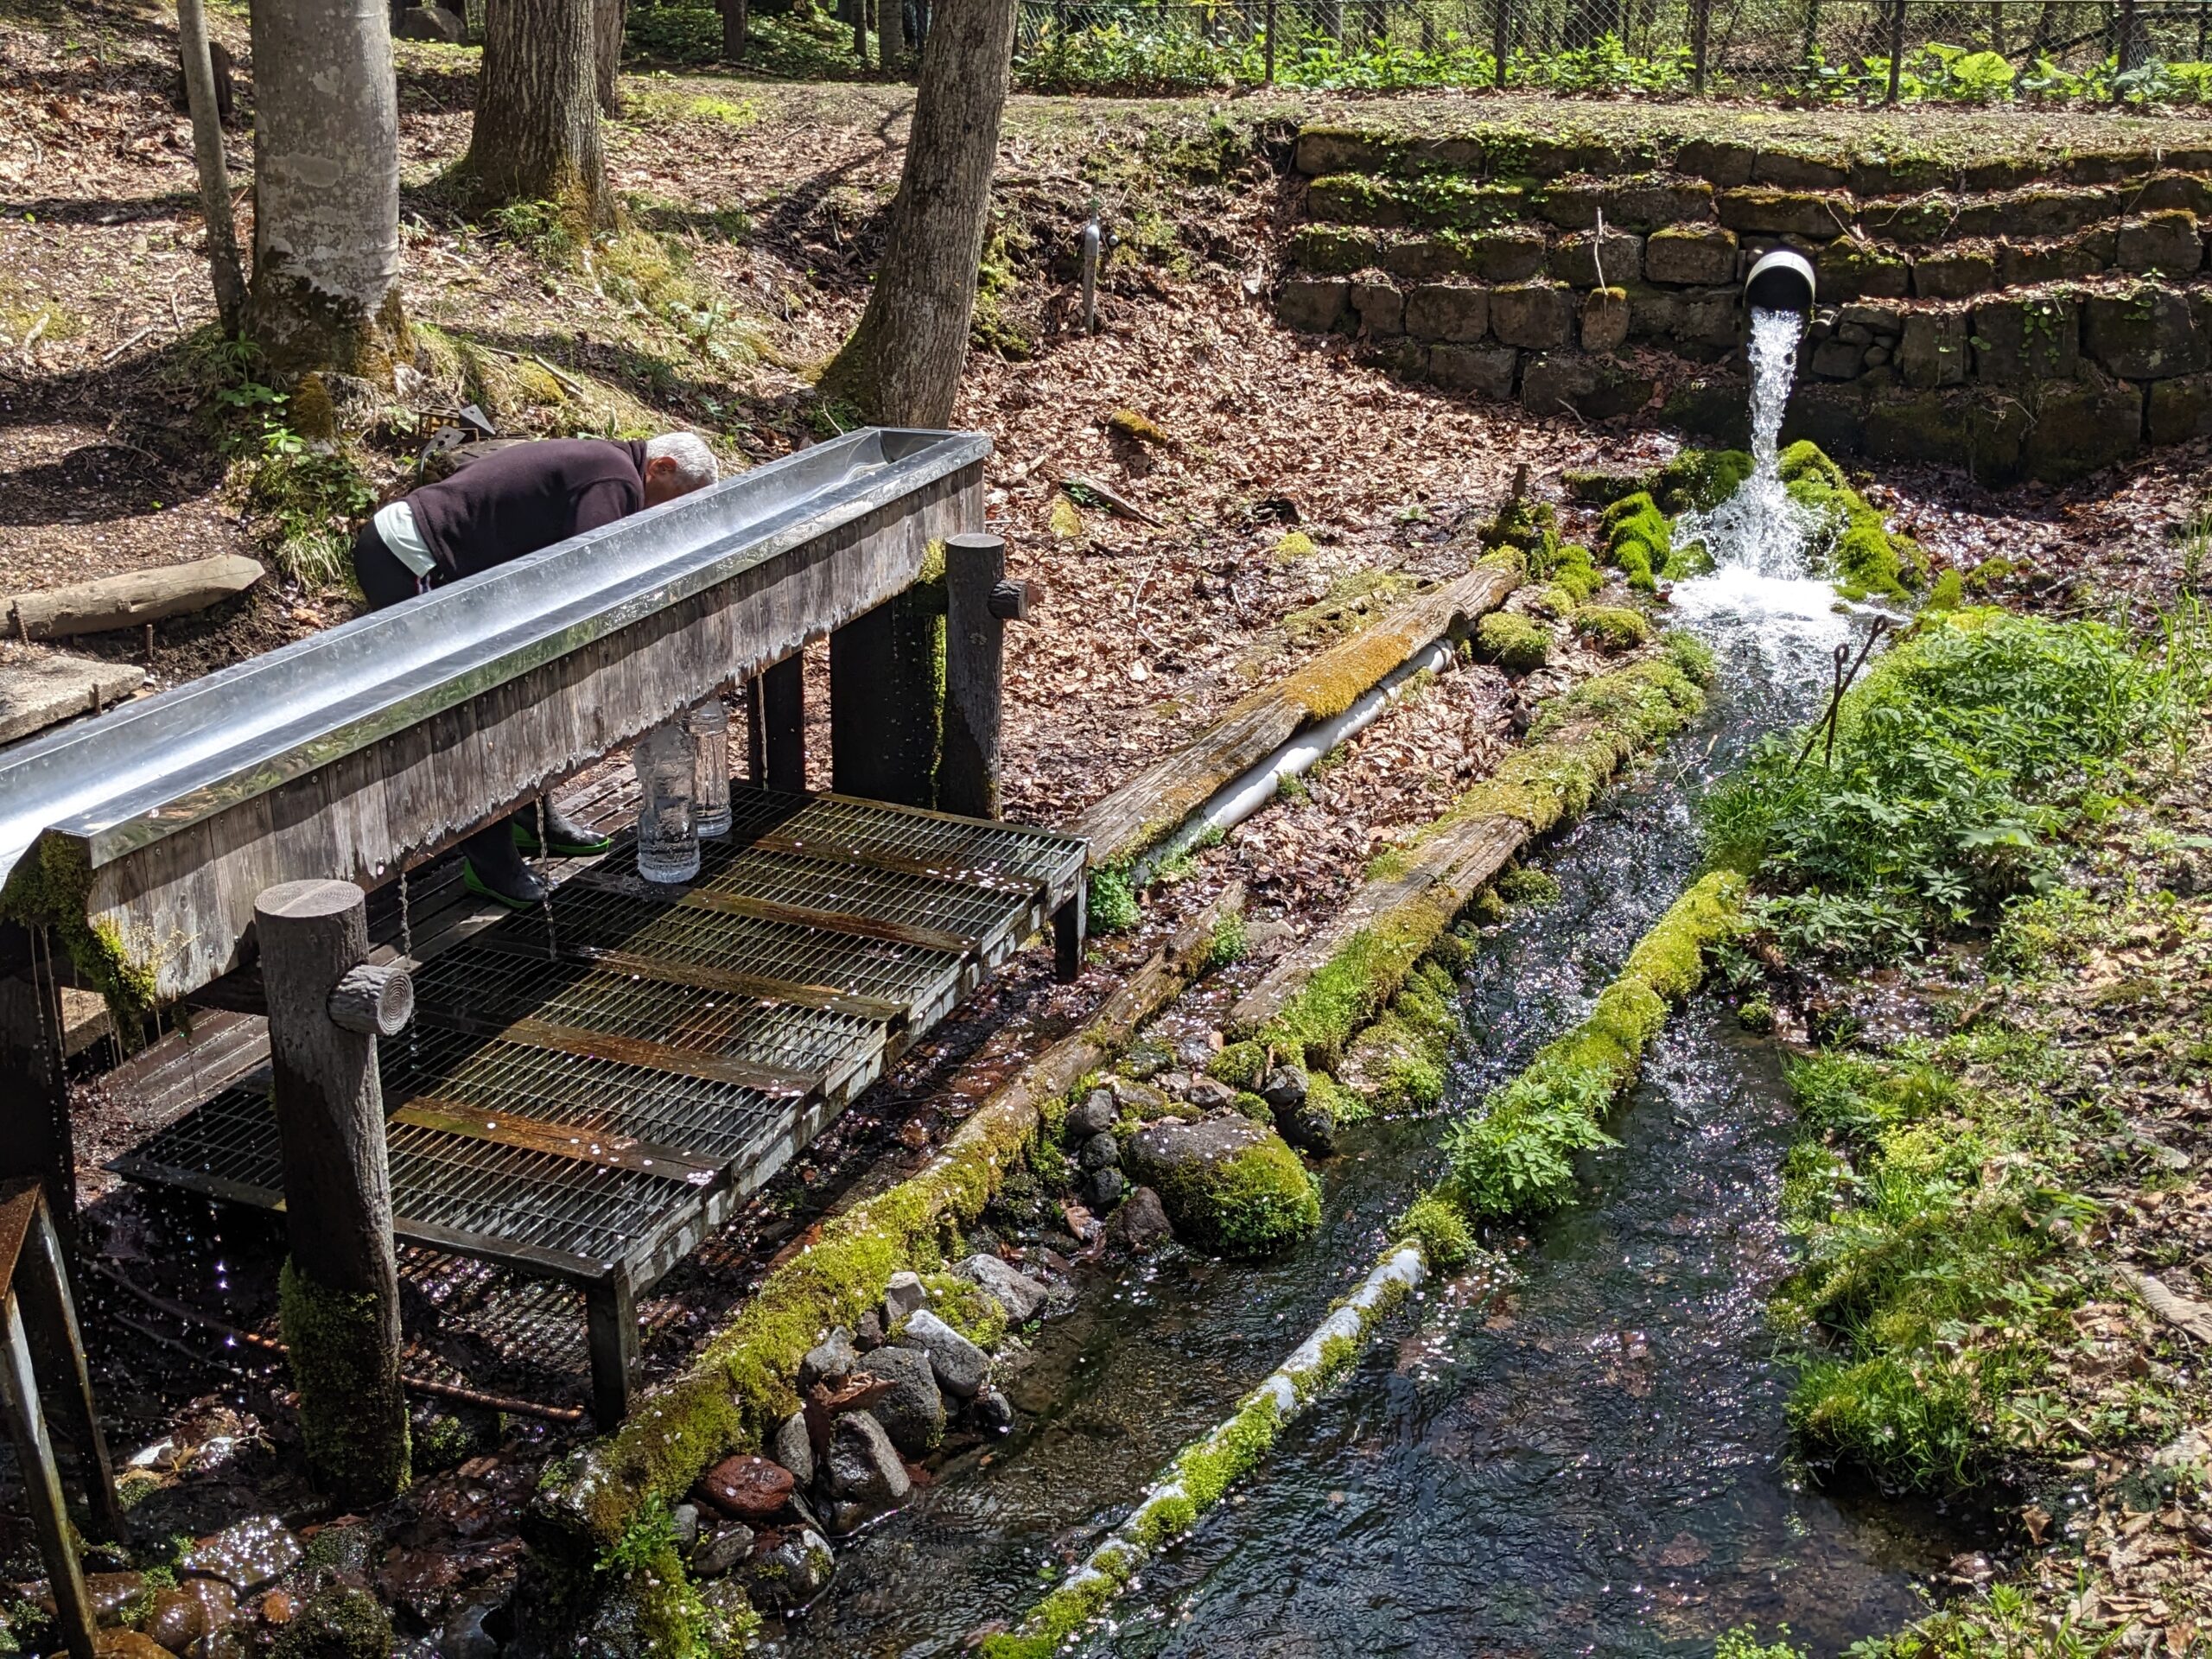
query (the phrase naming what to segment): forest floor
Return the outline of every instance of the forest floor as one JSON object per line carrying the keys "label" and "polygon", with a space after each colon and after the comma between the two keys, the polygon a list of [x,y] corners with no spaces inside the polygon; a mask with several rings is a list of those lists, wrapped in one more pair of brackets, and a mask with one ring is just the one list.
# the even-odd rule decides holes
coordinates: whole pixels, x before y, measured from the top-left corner
{"label": "forest floor", "polygon": [[[1279,166],[1292,123],[1351,109],[1344,99],[1281,92],[1229,100],[1013,99],[1005,128],[981,334],[955,420],[993,436],[987,512],[1044,599],[1008,654],[1005,794],[1008,817],[1061,823],[1255,685],[1376,613],[1414,582],[1465,567],[1451,532],[1501,498],[1521,465],[1549,496],[1567,467],[1656,461],[1673,447],[1664,434],[1565,423],[1393,379],[1351,352],[1280,331],[1268,302],[1294,200]],[[414,385],[344,413],[355,512],[406,487],[423,438],[469,403],[512,435],[698,428],[734,463],[772,458],[835,429],[808,378],[858,317],[899,167],[909,86],[652,72],[627,76],[608,154],[632,229],[588,251],[527,211],[472,220],[439,182],[467,144],[474,52],[402,43],[403,293],[437,368]],[[269,560],[272,579],[241,602],[158,628],[148,689],[172,684],[347,619],[358,608],[329,557],[339,518],[263,483],[288,413],[213,334],[188,130],[174,101],[174,29],[158,9],[107,0],[53,10],[6,0],[0,23],[0,594],[234,550]],[[1077,1020],[1157,928],[1238,875],[1274,927],[1336,904],[1382,844],[1426,819],[1511,742],[1516,692],[1496,670],[1470,667],[1438,681],[1370,730],[1300,798],[1278,801],[1156,904],[1146,933],[1108,946],[1080,984],[1058,988],[1033,961],[1013,970],[842,1122],[656,1307],[648,1362],[670,1368],[823,1209],[912,1166],[1017,1058]],[[1943,569],[2012,560],[2008,591],[2038,609],[2150,617],[2188,581],[2207,453],[2174,448],[2072,487],[1986,492],[1949,475],[1894,467],[1866,493]],[[207,1504],[276,1503],[284,1427],[264,1366],[243,1389],[188,1357],[202,1338],[169,1325],[184,1352],[108,1344],[111,1375],[133,1374],[129,1434],[173,1444],[146,1479],[200,1472]],[[563,1433],[534,1430],[417,1491],[389,1570],[423,1626],[512,1569],[512,1500]],[[2126,118],[1916,113],[1968,144],[2138,140],[2146,124]],[[156,1217],[110,1235],[115,1258],[176,1292],[208,1291],[226,1268],[177,1247]],[[1073,246],[1095,200],[1113,238],[1098,335],[1077,328]],[[1159,526],[1071,506],[1059,486],[1082,474],[1141,504]],[[1501,103],[1436,96],[1389,100],[1394,118],[1452,122]],[[250,105],[250,59],[242,7],[215,13]],[[1106,424],[1122,408],[1145,415],[1165,439],[1138,442]],[[1578,119],[1633,121],[1636,107],[1577,104]],[[231,133],[233,178],[251,175],[245,126]],[[137,660],[138,636],[74,647]],[[1547,675],[1561,686],[1596,664],[1571,653]]]}

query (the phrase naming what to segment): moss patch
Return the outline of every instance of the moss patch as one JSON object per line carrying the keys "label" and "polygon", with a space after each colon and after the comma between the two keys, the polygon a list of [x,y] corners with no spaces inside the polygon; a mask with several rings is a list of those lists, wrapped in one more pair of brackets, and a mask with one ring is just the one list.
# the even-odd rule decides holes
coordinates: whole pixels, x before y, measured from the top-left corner
{"label": "moss patch", "polygon": [[1623,571],[1630,587],[1649,592],[1656,588],[1656,573],[1665,566],[1672,551],[1671,522],[1647,492],[1639,492],[1614,503],[1605,510],[1601,520],[1607,560]]}
{"label": "moss patch", "polygon": [[1840,468],[1808,440],[1789,446],[1779,458],[1780,472],[1790,497],[1815,518],[1828,538],[1824,557],[1829,575],[1847,597],[1859,598],[1874,594],[1902,600],[1925,581],[1927,564],[1924,554],[1912,540],[1889,533],[1882,515],[1852,488]]}
{"label": "moss patch", "polygon": [[1574,623],[1576,632],[1605,652],[1617,653],[1630,651],[1649,642],[1654,632],[1648,620],[1639,612],[1622,607],[1589,606],[1577,613]]}
{"label": "moss patch", "polygon": [[300,1400],[300,1421],[308,1462],[318,1484],[353,1505],[378,1502],[404,1490],[410,1479],[410,1438],[395,1347],[388,1363],[378,1361],[382,1322],[376,1297],[333,1290],[306,1277],[287,1259],[280,1273],[280,1319]]}
{"label": "moss patch", "polygon": [[1232,1257],[1249,1258],[1268,1255],[1315,1231],[1320,1220],[1318,1184],[1294,1151],[1271,1133],[1256,1143],[1216,1160],[1186,1162],[1160,1181],[1161,1198],[1174,1220],[1177,1235],[1199,1249]]}
{"label": "moss patch", "polygon": [[1525,674],[1545,666],[1551,640],[1548,632],[1525,617],[1497,611],[1482,618],[1476,627],[1475,644],[1478,654],[1511,674]]}

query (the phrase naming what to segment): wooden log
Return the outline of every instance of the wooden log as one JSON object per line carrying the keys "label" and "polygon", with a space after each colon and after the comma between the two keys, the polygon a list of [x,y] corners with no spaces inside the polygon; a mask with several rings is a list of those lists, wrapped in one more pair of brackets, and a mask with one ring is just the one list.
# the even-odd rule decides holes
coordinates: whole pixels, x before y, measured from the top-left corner
{"label": "wooden log", "polygon": [[939,667],[945,645],[944,584],[925,580],[830,633],[832,787],[839,793],[926,809],[936,805],[942,690]]}
{"label": "wooden log", "polygon": [[347,972],[331,993],[327,1007],[330,1019],[346,1032],[374,1037],[395,1036],[404,1029],[413,1016],[415,999],[410,974],[397,963],[373,966],[363,963]]}
{"label": "wooden log", "polygon": [[247,590],[266,574],[259,562],[239,555],[220,555],[182,564],[151,568],[57,588],[16,594],[6,601],[6,632],[13,637],[41,639],[119,630],[170,617],[198,612]]}
{"label": "wooden log", "polygon": [[70,1659],[96,1659],[96,1621],[79,1560],[38,1391],[28,1340],[16,1296],[10,1291],[0,1296],[0,1408],[14,1446],[37,1543],[50,1575],[59,1619]]}
{"label": "wooden log", "polygon": [[1152,766],[1088,809],[1071,831],[1089,840],[1094,866],[1125,865],[1179,826],[1217,789],[1264,760],[1308,723],[1339,714],[1419,648],[1442,636],[1459,632],[1508,598],[1522,580],[1513,564],[1484,561],[1461,578],[1407,599],[1372,626],[1247,697],[1191,742]]}
{"label": "wooden log", "polygon": [[938,805],[946,811],[988,820],[999,817],[1001,741],[1005,625],[991,607],[1004,578],[1005,543],[999,537],[975,532],[950,537],[946,543],[946,620],[943,754],[938,771]]}
{"label": "wooden log", "polygon": [[48,1371],[41,1385],[43,1414],[73,1449],[85,1503],[84,1529],[88,1536],[119,1544],[129,1538],[105,1436],[99,1422],[60,1237],[36,1181],[0,1184],[0,1233],[20,1236],[11,1287],[34,1353],[44,1360]]}
{"label": "wooden log", "polygon": [[758,734],[753,777],[768,788],[797,793],[805,789],[804,684],[803,657],[795,654],[767,668],[754,682],[751,709],[757,711]]}
{"label": "wooden log", "polygon": [[263,892],[256,905],[290,1247],[283,1296],[283,1320],[310,1470],[319,1484],[354,1506],[389,1498],[407,1482],[407,1424],[399,1367],[401,1333],[385,1127],[374,1036],[340,1027],[328,1014],[334,992],[368,953],[365,895],[349,882],[321,880],[285,883]]}
{"label": "wooden log", "polygon": [[[69,1116],[60,1003],[51,972],[0,976],[0,1179],[27,1178],[41,1181],[50,1212],[66,1232],[73,1218],[75,1192],[73,1131]],[[50,959],[51,938],[42,929],[32,930],[29,941],[34,960]]]}

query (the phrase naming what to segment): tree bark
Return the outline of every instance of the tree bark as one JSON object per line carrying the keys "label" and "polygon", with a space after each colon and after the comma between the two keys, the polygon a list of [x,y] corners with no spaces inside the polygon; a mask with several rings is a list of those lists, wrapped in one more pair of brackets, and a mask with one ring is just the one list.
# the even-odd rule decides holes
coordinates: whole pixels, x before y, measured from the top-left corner
{"label": "tree bark", "polygon": [[384,0],[288,0],[253,6],[251,24],[255,78],[256,219],[254,268],[245,312],[248,333],[280,368],[297,372],[326,365],[389,383],[390,358],[405,327],[399,292],[397,125],[394,69]]}
{"label": "tree bark", "polygon": [[747,49],[749,22],[747,0],[721,0],[721,16],[722,31],[721,61],[732,63],[741,62]]}
{"label": "tree bark", "polygon": [[180,52],[194,137],[213,293],[220,324],[226,335],[234,334],[241,324],[246,293],[232,206],[218,92],[201,0],[178,0]]}
{"label": "tree bark", "polygon": [[912,122],[887,243],[868,307],[857,328],[823,374],[824,389],[877,423],[938,427],[949,423],[967,349],[1008,75],[1015,18],[1014,0],[942,0],[934,7],[924,53]]}
{"label": "tree bark", "polygon": [[629,0],[594,0],[594,14],[596,92],[600,108],[603,115],[612,118],[620,113],[619,77]]}
{"label": "tree bark", "polygon": [[483,206],[534,200],[553,203],[566,221],[587,228],[610,227],[619,217],[606,181],[598,75],[597,7],[563,0],[491,0],[470,148],[461,167],[474,181]]}

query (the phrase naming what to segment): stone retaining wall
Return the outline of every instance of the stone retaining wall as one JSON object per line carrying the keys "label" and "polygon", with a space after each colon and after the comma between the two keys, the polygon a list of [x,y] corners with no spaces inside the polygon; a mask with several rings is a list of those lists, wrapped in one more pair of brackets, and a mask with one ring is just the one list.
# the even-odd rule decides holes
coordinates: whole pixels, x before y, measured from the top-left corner
{"label": "stone retaining wall", "polygon": [[1932,158],[1769,151],[1734,140],[1583,142],[1493,131],[1415,139],[1313,126],[1300,133],[1294,156],[1306,184],[1306,221],[1293,233],[1276,311],[1286,327],[1362,337],[1398,372],[1548,411],[1604,420],[1650,408],[1658,378],[1624,346],[1652,347],[1717,368],[1667,401],[1664,416],[1701,433],[1728,435],[1744,421],[1742,276],[1770,248],[1796,248],[1815,264],[1821,299],[1802,349],[1792,430],[1832,449],[1950,461],[1997,483],[2026,475],[2063,480],[2161,443],[2212,435],[2212,149],[2082,152],[1949,164]]}

